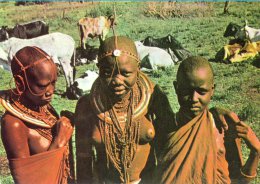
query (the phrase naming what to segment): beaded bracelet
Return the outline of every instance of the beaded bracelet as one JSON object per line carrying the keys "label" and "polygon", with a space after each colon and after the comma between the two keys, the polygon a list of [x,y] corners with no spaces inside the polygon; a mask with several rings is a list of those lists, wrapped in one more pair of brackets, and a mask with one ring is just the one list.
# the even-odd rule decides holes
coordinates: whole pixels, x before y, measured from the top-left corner
{"label": "beaded bracelet", "polygon": [[251,179],[256,177],[257,176],[257,172],[255,175],[251,176],[244,173],[243,172],[241,168],[240,171],[241,175],[247,178],[250,178]]}

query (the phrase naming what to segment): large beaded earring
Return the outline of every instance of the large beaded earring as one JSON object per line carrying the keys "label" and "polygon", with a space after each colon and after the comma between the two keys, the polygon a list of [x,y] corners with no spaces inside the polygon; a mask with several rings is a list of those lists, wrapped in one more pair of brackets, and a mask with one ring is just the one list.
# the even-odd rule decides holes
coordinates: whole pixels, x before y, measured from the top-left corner
{"label": "large beaded earring", "polygon": [[[12,92],[14,94],[18,96],[20,96],[24,93],[25,89],[25,84],[23,78],[19,75],[15,75],[13,79],[11,79],[9,85]],[[11,83],[14,78],[15,85],[15,89],[14,91],[11,87]]]}

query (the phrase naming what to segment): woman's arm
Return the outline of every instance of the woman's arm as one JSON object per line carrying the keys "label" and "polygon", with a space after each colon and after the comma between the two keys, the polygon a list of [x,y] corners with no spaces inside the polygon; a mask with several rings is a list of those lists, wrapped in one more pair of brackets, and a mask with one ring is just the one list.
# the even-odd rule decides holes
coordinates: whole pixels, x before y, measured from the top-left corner
{"label": "woman's arm", "polygon": [[167,134],[172,132],[172,131],[176,130],[175,115],[171,108],[169,101],[167,97],[167,96],[158,85],[155,85],[153,95],[152,93],[151,100],[149,106],[149,114],[155,115],[155,120],[154,124],[155,130],[155,137],[157,153],[160,154],[158,153],[162,150],[163,144],[167,141],[165,141]]}
{"label": "woman's arm", "polygon": [[250,180],[251,179],[255,178],[257,174],[257,169],[259,160],[260,152],[260,142],[259,140],[253,131],[248,125],[241,121],[240,121],[235,125],[237,135],[238,137],[243,139],[250,150],[250,154],[245,164],[241,169],[241,173],[242,177],[243,177]]}
{"label": "woman's arm", "polygon": [[76,137],[76,164],[77,168],[76,169],[77,183],[81,184],[82,183],[92,183],[93,175],[92,165],[93,165],[92,145],[91,140],[91,128],[90,124],[91,118],[90,119],[91,114],[91,110],[88,97],[87,96],[83,96],[78,102],[76,107],[74,120],[76,132],[75,139]]}
{"label": "woman's arm", "polygon": [[3,116],[1,123],[1,133],[2,139],[7,155],[8,159],[17,158],[25,158],[30,156],[30,152],[28,142],[28,129],[20,119],[16,118],[11,115],[7,113]]}

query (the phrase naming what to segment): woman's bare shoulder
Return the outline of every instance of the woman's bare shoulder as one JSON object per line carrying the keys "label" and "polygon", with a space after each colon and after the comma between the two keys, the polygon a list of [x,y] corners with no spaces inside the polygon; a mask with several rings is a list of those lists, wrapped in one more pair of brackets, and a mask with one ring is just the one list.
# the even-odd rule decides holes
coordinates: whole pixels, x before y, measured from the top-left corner
{"label": "woman's bare shoulder", "polygon": [[1,129],[3,130],[8,129],[10,131],[14,130],[15,132],[15,130],[20,131],[29,129],[27,127],[22,120],[17,117],[14,116],[8,112],[7,112],[2,116],[1,123]]}

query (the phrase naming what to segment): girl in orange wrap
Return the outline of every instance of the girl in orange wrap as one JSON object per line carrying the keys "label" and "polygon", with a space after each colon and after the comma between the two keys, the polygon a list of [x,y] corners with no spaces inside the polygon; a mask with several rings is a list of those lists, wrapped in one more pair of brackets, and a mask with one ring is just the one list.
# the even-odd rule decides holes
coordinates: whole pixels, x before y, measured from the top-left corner
{"label": "girl in orange wrap", "polygon": [[[243,122],[234,114],[231,116],[236,117],[236,123],[228,122],[228,130],[224,131],[219,131],[212,115],[208,108],[215,87],[212,67],[207,60],[201,57],[191,57],[184,60],[180,65],[177,74],[177,80],[174,84],[180,106],[179,112],[176,115],[175,125],[176,129],[167,135],[167,141],[163,148],[159,157],[159,162],[156,175],[158,180],[155,183],[170,183],[181,184],[185,183],[204,184],[221,184],[236,183],[246,183],[256,177],[260,151],[260,142],[250,127]],[[245,164],[243,164],[242,159],[240,142],[240,138],[244,139],[250,151],[250,155]]]}
{"label": "girl in orange wrap", "polygon": [[11,173],[15,182],[20,184],[54,184],[67,183],[68,168],[67,157],[68,151],[67,144],[72,135],[73,129],[69,119],[64,116],[60,117],[50,104],[52,98],[54,93],[57,76],[57,70],[55,65],[51,58],[43,51],[36,47],[24,47],[16,53],[11,62],[11,68],[15,83],[16,88],[8,91],[1,92],[0,101],[6,111],[1,120],[1,130],[2,140],[8,157]]}

